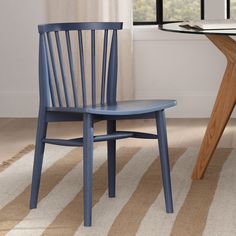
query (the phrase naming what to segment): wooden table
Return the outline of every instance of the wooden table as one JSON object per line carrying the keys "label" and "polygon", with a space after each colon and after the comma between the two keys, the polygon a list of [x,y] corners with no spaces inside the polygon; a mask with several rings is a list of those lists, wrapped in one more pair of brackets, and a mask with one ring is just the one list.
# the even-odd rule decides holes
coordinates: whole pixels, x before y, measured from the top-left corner
{"label": "wooden table", "polygon": [[169,24],[165,24],[159,27],[161,30],[173,32],[193,34],[204,34],[225,56],[227,60],[227,64],[226,68],[215,102],[205,134],[199,151],[198,158],[192,173],[192,179],[199,179],[203,178],[204,174],[209,163],[220,139],[227,123],[235,106],[236,100],[236,41],[229,36],[236,35],[236,29],[224,30],[205,30],[203,31],[191,29],[186,29],[182,27],[179,27],[179,23],[171,23]]}

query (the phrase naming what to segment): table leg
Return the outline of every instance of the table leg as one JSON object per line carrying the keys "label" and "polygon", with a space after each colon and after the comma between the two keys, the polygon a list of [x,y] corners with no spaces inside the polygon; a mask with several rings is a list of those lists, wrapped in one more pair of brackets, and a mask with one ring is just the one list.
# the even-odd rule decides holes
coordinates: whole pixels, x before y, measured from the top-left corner
{"label": "table leg", "polygon": [[226,125],[234,108],[236,101],[236,42],[231,38],[227,36],[217,35],[206,35],[222,52],[226,56],[227,60],[227,65],[224,76],[219,89],[217,96],[210,119],[207,128],[204,138],[201,145],[197,161],[192,174],[192,179],[199,179],[203,178],[206,169],[214,152]]}

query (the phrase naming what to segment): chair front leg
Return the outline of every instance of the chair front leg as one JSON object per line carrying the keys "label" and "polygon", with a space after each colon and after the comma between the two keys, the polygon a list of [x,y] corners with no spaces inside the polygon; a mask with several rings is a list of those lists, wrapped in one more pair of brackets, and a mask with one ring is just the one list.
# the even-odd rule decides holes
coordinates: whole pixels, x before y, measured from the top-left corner
{"label": "chair front leg", "polygon": [[172,196],[171,183],[170,172],[169,161],[168,148],[167,137],[166,126],[164,110],[163,111],[159,111],[155,113],[156,119],[156,123],[158,135],[158,142],[159,146],[160,158],[162,172],[162,176],[164,192],[166,208],[166,212],[169,213],[173,213],[173,203]]}
{"label": "chair front leg", "polygon": [[36,139],[35,149],[34,160],[33,170],[32,181],[31,191],[30,204],[30,209],[36,208],[37,206],[39,189],[40,185],[41,173],[42,169],[43,157],[44,152],[45,144],[42,140],[46,137],[47,127],[47,123],[45,120],[46,116],[45,112],[41,111],[39,113],[37,130]]}
{"label": "chair front leg", "polygon": [[[116,181],[116,140],[110,140],[108,141],[107,141],[108,163],[108,194],[110,198],[113,197],[115,197]],[[114,120],[108,120],[107,123],[107,133],[110,134],[116,131],[116,121]]]}
{"label": "chair front leg", "polygon": [[93,122],[92,115],[90,114],[84,114],[83,119],[83,171],[84,191],[84,226],[91,226],[92,220],[92,185],[93,165],[93,137],[94,133],[93,128]]}

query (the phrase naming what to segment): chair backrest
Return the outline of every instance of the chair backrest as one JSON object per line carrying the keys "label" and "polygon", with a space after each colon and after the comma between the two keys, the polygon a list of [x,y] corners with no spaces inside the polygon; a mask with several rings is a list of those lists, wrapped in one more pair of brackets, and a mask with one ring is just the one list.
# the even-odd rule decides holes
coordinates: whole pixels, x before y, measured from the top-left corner
{"label": "chair backrest", "polygon": [[[117,50],[117,30],[122,29],[122,22],[82,22],[80,23],[62,23],[39,25],[38,27],[40,35],[39,56],[39,75],[40,97],[40,105],[50,107],[84,107],[88,105],[105,104],[105,103],[112,104],[116,102],[117,78],[117,63],[118,59]],[[102,40],[96,40],[98,32],[101,36]],[[87,73],[86,65],[90,67],[90,73]],[[100,79],[97,78],[98,71],[101,71]],[[102,50],[102,53],[96,54],[97,50]],[[89,34],[89,44],[88,38],[85,34]],[[102,44],[100,47],[97,41]],[[87,44],[85,49],[85,39]],[[101,66],[100,70],[96,68]]]}

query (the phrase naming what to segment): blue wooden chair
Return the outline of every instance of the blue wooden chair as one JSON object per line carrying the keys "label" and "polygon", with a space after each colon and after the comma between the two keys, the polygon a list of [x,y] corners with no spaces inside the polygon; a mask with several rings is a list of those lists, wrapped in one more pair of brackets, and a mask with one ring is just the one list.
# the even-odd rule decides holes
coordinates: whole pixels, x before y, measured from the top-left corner
{"label": "blue wooden chair", "polygon": [[[118,22],[84,22],[82,23],[71,23],[45,24],[38,27],[40,36],[39,51],[39,79],[40,101],[33,172],[30,205],[31,209],[37,207],[38,196],[45,143],[69,146],[83,146],[84,209],[84,226],[91,226],[92,210],[92,196],[93,142],[107,141],[108,155],[108,187],[109,197],[115,197],[116,159],[116,140],[126,138],[158,139],[165,199],[167,213],[173,213],[173,208],[168,153],[166,128],[164,110],[177,104],[175,100],[151,100],[127,101],[119,102],[116,100],[117,80],[117,67],[118,55],[117,32],[122,29],[122,23]],[[47,124],[50,122],[59,122],[62,121],[83,121],[83,137],[66,140],[62,139],[47,138]],[[138,119],[140,118],[156,118],[157,134],[150,134],[141,132],[123,131],[116,130],[116,120],[127,119]],[[89,33],[89,46],[91,43],[91,50],[89,50],[91,77],[85,74],[85,52],[83,44],[85,34]],[[94,136],[93,123],[103,120],[107,120],[107,132],[103,135]],[[95,71],[98,64],[96,60],[95,52],[98,47],[103,49],[103,53],[101,57],[102,64],[100,81],[98,85],[97,75]],[[99,47],[95,42],[95,33],[102,32],[103,38],[102,46]],[[77,44],[74,52],[71,35],[77,36],[73,42]],[[91,105],[87,95],[90,88],[91,92]],[[75,56],[77,56],[79,66],[75,67]],[[89,89],[85,84],[90,79],[91,85]],[[97,95],[98,87],[100,88],[99,96]],[[74,70],[79,68],[79,74]]]}

